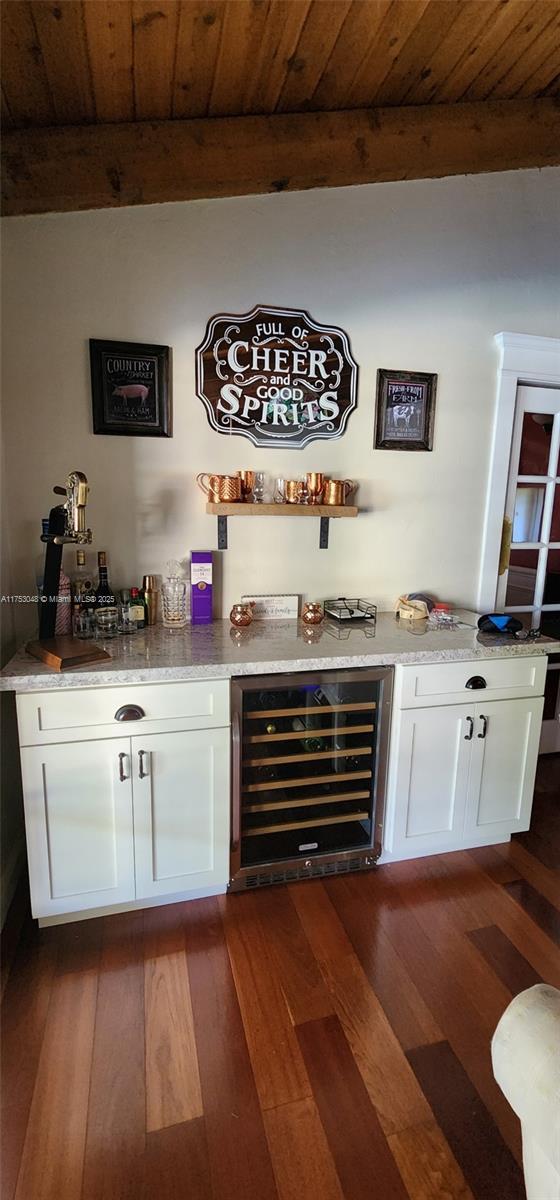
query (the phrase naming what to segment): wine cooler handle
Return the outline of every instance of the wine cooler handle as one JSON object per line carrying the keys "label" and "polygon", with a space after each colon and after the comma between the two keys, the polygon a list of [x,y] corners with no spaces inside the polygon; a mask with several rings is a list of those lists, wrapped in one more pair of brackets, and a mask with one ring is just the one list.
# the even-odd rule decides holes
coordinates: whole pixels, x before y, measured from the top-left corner
{"label": "wine cooler handle", "polygon": [[241,738],[239,713],[234,712],[232,719],[232,818],[231,847],[232,851],[237,850],[240,840],[241,812]]}

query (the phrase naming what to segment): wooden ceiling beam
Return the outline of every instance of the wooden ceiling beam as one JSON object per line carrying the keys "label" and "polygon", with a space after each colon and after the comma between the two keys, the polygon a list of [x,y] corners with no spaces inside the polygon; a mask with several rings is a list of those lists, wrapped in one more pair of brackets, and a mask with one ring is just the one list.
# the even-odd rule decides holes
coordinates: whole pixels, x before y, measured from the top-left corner
{"label": "wooden ceiling beam", "polygon": [[2,141],[4,215],[80,210],[348,185],[554,165],[560,163],[560,104],[556,98],[545,99],[279,115],[169,121],[7,131]]}

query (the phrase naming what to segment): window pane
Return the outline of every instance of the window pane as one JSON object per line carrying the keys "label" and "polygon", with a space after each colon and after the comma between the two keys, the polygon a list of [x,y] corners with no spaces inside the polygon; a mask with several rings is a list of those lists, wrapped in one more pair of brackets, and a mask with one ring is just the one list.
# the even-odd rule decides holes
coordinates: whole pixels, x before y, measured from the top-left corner
{"label": "window pane", "polygon": [[549,550],[547,558],[546,574],[543,601],[544,604],[556,604],[560,607],[560,550]]}
{"label": "window pane", "polygon": [[523,423],[521,450],[518,474],[546,475],[548,470],[553,415],[547,414],[541,414],[525,413]]}
{"label": "window pane", "polygon": [[516,492],[512,539],[512,543],[527,542],[538,542],[540,538],[540,533],[545,494],[545,485],[518,484]]}
{"label": "window pane", "polygon": [[555,489],[552,517],[550,539],[551,542],[560,542],[560,485],[557,485]]}
{"label": "window pane", "polygon": [[534,601],[534,594],[539,552],[534,550],[512,550],[510,554],[506,598],[506,607],[528,605],[532,605]]}
{"label": "window pane", "polygon": [[[559,702],[560,671],[552,669],[547,672],[545,687],[545,700],[543,716],[543,720],[554,720],[560,707]],[[558,663],[558,656],[552,656],[550,661]]]}

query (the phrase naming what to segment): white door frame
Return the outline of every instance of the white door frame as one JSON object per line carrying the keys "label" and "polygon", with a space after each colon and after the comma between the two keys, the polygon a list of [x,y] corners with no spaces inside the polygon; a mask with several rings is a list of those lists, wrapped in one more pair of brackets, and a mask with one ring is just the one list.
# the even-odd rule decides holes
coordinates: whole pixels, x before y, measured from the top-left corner
{"label": "white door frame", "polygon": [[484,521],[477,607],[479,612],[489,612],[495,609],[503,518],[505,510],[510,457],[515,415],[517,389],[519,384],[560,386],[560,339],[507,332],[501,332],[494,336],[500,354],[497,397],[489,471],[488,486]]}

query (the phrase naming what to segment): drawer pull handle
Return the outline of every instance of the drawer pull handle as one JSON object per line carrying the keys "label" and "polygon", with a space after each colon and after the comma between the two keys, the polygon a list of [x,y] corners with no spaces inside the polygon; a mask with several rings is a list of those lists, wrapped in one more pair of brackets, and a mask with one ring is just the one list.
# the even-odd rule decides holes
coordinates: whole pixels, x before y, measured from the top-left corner
{"label": "drawer pull handle", "polygon": [[473,738],[474,722],[473,718],[470,716],[465,717],[469,727],[469,732],[464,735],[464,740],[470,741]]}
{"label": "drawer pull handle", "polygon": [[120,752],[118,756],[119,760],[119,778],[121,782],[127,781],[128,777],[124,771],[124,760],[128,757],[126,753]]}
{"label": "drawer pull handle", "polygon": [[480,719],[482,723],[482,731],[476,736],[480,739],[485,739],[486,737],[488,722],[487,716],[481,714]]}
{"label": "drawer pull handle", "polygon": [[138,751],[139,763],[139,778],[142,779],[146,778],[149,772],[144,770],[144,757],[147,756],[147,752],[141,750]]}
{"label": "drawer pull handle", "polygon": [[119,708],[115,714],[114,719],[118,722],[143,719],[142,718],[146,716],[144,710],[138,705],[126,705]]}
{"label": "drawer pull handle", "polygon": [[474,690],[484,689],[487,686],[486,681],[482,676],[472,676],[466,683],[466,688]]}

